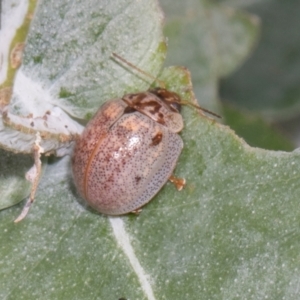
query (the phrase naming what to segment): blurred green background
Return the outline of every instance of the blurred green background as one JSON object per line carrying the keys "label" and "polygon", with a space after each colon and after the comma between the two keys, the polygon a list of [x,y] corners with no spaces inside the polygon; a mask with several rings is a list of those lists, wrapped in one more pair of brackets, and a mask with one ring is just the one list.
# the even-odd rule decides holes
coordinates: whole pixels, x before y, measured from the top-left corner
{"label": "blurred green background", "polygon": [[[261,0],[239,1],[235,0],[219,1],[198,1],[190,0],[184,3],[171,4],[169,0],[163,0],[162,4],[166,15],[166,28],[165,33],[168,38],[169,48],[167,64],[183,64],[191,71],[196,94],[200,104],[223,113],[223,122],[227,124],[250,145],[267,149],[291,151],[300,144],[299,128],[300,124],[299,114],[300,106],[300,55],[299,20],[300,1]],[[216,81],[205,89],[200,81],[205,65],[205,59],[211,55],[215,57],[219,55],[223,61],[219,66],[214,65],[207,67]],[[203,44],[198,44],[198,37],[201,42],[206,41],[207,56],[201,54]],[[233,56],[231,65],[227,64],[229,53]],[[210,101],[203,99],[210,93]],[[223,34],[218,35],[221,25]],[[231,28],[231,35],[228,33]]]}

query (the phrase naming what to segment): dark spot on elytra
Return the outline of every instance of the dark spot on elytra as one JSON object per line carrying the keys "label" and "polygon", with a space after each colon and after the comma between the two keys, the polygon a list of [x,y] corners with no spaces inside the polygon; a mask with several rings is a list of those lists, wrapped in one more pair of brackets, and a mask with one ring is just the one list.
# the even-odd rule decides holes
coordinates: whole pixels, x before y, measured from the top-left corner
{"label": "dark spot on elytra", "polygon": [[34,123],[33,121],[29,124],[33,127],[34,127]]}
{"label": "dark spot on elytra", "polygon": [[121,165],[124,167],[126,165],[127,159],[128,158],[123,158],[121,161]]}
{"label": "dark spot on elytra", "polygon": [[159,144],[161,142],[162,138],[162,136],[163,136],[161,132],[157,133],[152,139],[152,141],[151,146],[155,146]]}
{"label": "dark spot on elytra", "polygon": [[141,177],[140,176],[136,176],[135,179],[137,185],[140,181],[141,179]]}

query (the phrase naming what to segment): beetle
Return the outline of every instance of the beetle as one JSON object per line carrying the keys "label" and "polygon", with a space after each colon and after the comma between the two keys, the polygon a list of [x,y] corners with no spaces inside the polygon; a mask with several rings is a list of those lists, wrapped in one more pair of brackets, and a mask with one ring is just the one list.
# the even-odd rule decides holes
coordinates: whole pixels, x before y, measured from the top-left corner
{"label": "beetle", "polygon": [[[178,94],[161,87],[142,92],[127,94],[121,98],[110,100],[103,104],[89,123],[76,143],[72,159],[72,168],[74,181],[80,195],[86,200],[89,205],[99,212],[108,215],[122,215],[131,212],[139,212],[141,207],[150,201],[169,180],[175,184],[178,190],[182,189],[186,180],[172,176],[183,147],[183,141],[178,134],[183,128],[183,120],[180,109],[183,102]],[[112,54],[125,62],[132,67],[132,65],[116,54]],[[144,72],[134,66],[139,71]]]}
{"label": "beetle", "polygon": [[96,210],[106,215],[120,215],[136,211],[150,201],[154,196],[170,178],[181,189],[186,181],[171,177],[183,147],[183,141],[177,133],[183,129],[183,120],[179,111],[180,107],[180,97],[175,93],[162,88],[157,88],[144,92],[124,95],[121,99],[114,99],[104,103],[93,118],[88,124],[75,146],[72,162],[73,178],[81,196]]}

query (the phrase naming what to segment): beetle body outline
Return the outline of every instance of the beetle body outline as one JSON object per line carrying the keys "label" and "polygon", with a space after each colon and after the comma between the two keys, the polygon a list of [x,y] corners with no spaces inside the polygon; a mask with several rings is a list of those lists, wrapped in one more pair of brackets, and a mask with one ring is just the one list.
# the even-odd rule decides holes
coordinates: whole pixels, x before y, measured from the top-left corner
{"label": "beetle body outline", "polygon": [[183,141],[177,133],[183,129],[183,119],[178,110],[180,106],[180,98],[177,94],[162,88],[158,88],[145,92],[125,95],[121,98],[108,101],[103,104],[93,118],[88,124],[82,135],[76,143],[72,160],[73,178],[80,194],[91,207],[104,214],[111,215],[121,215],[138,210],[152,199],[166,183],[171,176],[175,168],[183,147]]}

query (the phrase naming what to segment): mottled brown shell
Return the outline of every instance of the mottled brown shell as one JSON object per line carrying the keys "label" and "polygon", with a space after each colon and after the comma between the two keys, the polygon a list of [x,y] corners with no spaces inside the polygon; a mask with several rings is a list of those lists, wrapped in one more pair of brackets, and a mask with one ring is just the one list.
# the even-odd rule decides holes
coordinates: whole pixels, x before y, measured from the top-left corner
{"label": "mottled brown shell", "polygon": [[167,181],[172,174],[183,146],[183,142],[177,132],[183,128],[182,115],[167,106],[163,100],[152,92],[143,93],[126,95],[122,98],[109,101],[104,104],[89,123],[75,146],[72,162],[74,180],[80,194],[93,208],[102,213],[110,215],[121,215],[138,209],[151,200]]}

